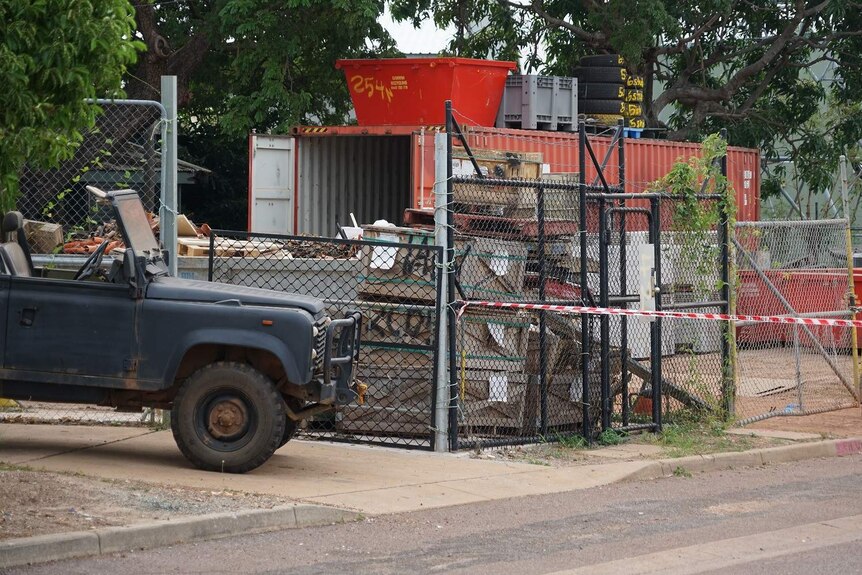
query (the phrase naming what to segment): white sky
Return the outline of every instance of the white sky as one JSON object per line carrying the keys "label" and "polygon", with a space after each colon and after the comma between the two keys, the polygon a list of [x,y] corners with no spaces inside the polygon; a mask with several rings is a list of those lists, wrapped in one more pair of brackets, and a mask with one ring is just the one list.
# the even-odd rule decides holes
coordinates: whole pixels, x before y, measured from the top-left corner
{"label": "white sky", "polygon": [[384,14],[379,21],[395,40],[399,49],[405,53],[437,53],[445,48],[453,34],[453,29],[439,30],[430,18],[422,23],[422,27],[416,30],[410,22],[393,23],[387,6]]}

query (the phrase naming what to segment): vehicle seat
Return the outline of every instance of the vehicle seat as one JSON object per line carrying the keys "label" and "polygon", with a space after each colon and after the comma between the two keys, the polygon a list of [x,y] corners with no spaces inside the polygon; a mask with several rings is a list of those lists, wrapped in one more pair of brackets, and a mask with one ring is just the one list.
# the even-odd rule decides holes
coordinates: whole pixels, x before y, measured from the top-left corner
{"label": "vehicle seat", "polygon": [[[0,228],[4,242],[0,244],[0,261],[2,261],[3,267],[10,275],[28,277],[33,276],[33,267],[26,238],[23,227],[23,217],[20,212],[8,212],[3,218]],[[14,240],[6,241],[9,234],[15,234]]]}

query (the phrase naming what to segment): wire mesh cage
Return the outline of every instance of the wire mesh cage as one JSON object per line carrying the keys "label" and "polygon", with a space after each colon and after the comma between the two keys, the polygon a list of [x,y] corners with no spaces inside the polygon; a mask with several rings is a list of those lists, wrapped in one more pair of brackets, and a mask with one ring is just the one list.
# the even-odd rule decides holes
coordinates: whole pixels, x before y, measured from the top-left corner
{"label": "wire mesh cage", "polygon": [[305,436],[427,448],[433,446],[434,400],[437,382],[437,347],[440,315],[439,284],[442,266],[441,249],[435,246],[433,233],[405,228],[365,226],[363,240],[333,239],[318,237],[249,234],[244,232],[216,231],[209,247],[211,281],[256,287],[315,297],[324,301],[327,314],[335,318],[357,309],[362,315],[361,346],[356,379],[368,386],[363,403],[346,406],[314,418],[301,431]]}
{"label": "wire mesh cage", "polygon": [[[95,127],[86,133],[74,156],[53,169],[42,170],[27,166],[20,175],[20,194],[18,208],[27,220],[51,223],[62,226],[64,237],[78,235],[86,237],[104,223],[105,211],[86,190],[87,184],[108,190],[131,188],[139,192],[146,210],[158,213],[162,176],[162,107],[156,102],[132,103],[117,101],[101,103]],[[37,243],[32,246],[39,251],[58,248]]]}

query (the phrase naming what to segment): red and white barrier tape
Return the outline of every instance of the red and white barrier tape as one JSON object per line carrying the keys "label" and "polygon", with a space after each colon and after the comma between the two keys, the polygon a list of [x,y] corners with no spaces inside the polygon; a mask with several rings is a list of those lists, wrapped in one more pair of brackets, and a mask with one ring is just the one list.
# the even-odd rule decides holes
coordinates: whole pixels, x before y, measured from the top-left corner
{"label": "red and white barrier tape", "polygon": [[588,306],[568,306],[545,304],[533,304],[510,302],[471,301],[461,301],[458,313],[459,318],[467,307],[487,307],[532,310],[540,310],[579,314],[668,318],[672,318],[713,321],[729,321],[783,324],[793,324],[813,326],[846,327],[862,327],[862,320],[829,319],[825,318],[806,318],[787,316],[735,315],[716,313],[700,313],[673,311],[655,311],[631,309],[594,307]]}

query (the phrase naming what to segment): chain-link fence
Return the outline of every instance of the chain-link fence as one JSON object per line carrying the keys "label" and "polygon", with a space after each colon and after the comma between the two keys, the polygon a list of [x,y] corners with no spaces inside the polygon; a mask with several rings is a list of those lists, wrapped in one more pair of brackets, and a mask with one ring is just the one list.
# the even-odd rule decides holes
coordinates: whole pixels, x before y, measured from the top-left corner
{"label": "chain-link fence", "polygon": [[54,169],[42,170],[26,166],[20,175],[20,195],[17,207],[28,221],[27,230],[32,253],[84,253],[103,238],[118,233],[106,208],[96,203],[95,199],[85,188],[89,185],[106,190],[130,188],[139,192],[146,210],[158,215],[162,183],[163,127],[163,107],[158,102],[100,101],[98,105],[101,110],[94,128],[86,133],[74,156]]}
{"label": "chain-link fence", "polygon": [[[747,222],[736,224],[734,243],[738,273],[736,292],[736,309],[739,314],[750,314],[845,319],[851,319],[852,268],[848,268],[848,236],[846,220]],[[857,342],[851,328],[823,326],[736,323],[736,416],[744,423],[779,415],[802,415],[858,405],[859,394],[856,355]]]}
{"label": "chain-link fence", "polygon": [[[591,439],[604,430],[658,429],[663,419],[682,410],[721,411],[729,389],[727,326],[713,322],[563,313],[539,308],[543,305],[594,306],[601,308],[728,312],[727,253],[723,250],[718,197],[703,195],[684,201],[661,193],[626,194],[623,140],[618,131],[602,158],[595,154],[588,135],[580,134],[580,148],[568,172],[548,173],[549,159],[558,167],[561,157],[544,158],[540,144],[527,141],[519,135],[496,135],[493,149],[471,148],[469,138],[459,138],[452,150],[453,174],[449,204],[454,231],[457,298],[465,305],[457,320],[452,385],[458,403],[458,447],[524,442],[578,432]],[[695,208],[711,226],[702,231],[693,229],[685,214]],[[492,304],[512,301],[528,308],[499,308]]]}
{"label": "chain-link fence", "polygon": [[[105,239],[116,240],[109,249],[122,248],[122,240],[109,208],[96,203],[95,199],[85,188],[89,185],[108,190],[131,188],[139,192],[146,208],[154,214],[158,213],[162,181],[164,110],[158,102],[101,101],[93,104],[102,108],[94,128],[86,133],[80,146],[73,157],[54,169],[41,170],[26,166],[20,175],[20,194],[16,207],[23,214],[30,250],[38,259],[40,254],[71,254],[68,264],[77,266]],[[162,423],[162,413],[149,409],[136,413],[124,413],[109,407],[86,405],[0,400],[0,421],[37,422],[79,424],[152,425]],[[153,216],[154,231],[158,232],[158,218]],[[74,255],[81,255],[82,261],[76,261]],[[104,265],[111,265],[109,256]],[[57,276],[64,277],[58,269]]]}
{"label": "chain-link fence", "polygon": [[433,233],[415,229],[365,226],[362,240],[331,239],[319,237],[263,235],[223,231],[217,231],[209,246],[210,280],[311,296],[322,299],[331,318],[342,317],[351,309],[362,312],[361,345],[356,379],[368,386],[364,403],[345,406],[307,421],[302,433],[310,437],[432,448],[434,438],[434,403],[437,381],[438,334],[441,303],[439,285],[442,266],[441,249],[435,246]]}
{"label": "chain-link fence", "polygon": [[[662,221],[668,223],[662,234],[662,309],[670,311],[713,314],[729,313],[730,280],[727,251],[722,251],[723,240],[721,207],[716,197],[702,196],[694,207],[674,198],[662,203]],[[702,412],[727,413],[732,386],[732,373],[728,366],[732,343],[727,322],[675,318],[664,320],[666,339],[662,343],[664,359],[662,366],[664,398],[663,410],[670,418],[677,410],[694,409]],[[693,208],[699,212],[697,219],[714,223],[704,229],[693,229],[689,220]]]}

